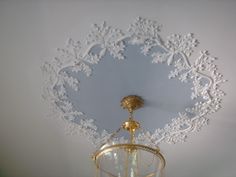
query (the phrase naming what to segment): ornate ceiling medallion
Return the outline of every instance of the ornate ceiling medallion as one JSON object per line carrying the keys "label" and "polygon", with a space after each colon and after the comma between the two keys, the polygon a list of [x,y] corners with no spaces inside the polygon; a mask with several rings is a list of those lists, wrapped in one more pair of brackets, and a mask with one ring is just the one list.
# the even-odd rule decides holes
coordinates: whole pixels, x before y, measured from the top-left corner
{"label": "ornate ceiling medallion", "polygon": [[[169,79],[176,78],[184,84],[191,82],[193,86],[192,88],[191,99],[197,100],[194,106],[186,109],[170,122],[162,128],[158,128],[153,132],[143,132],[139,134],[137,140],[150,146],[156,146],[163,142],[170,143],[175,143],[184,141],[190,133],[198,131],[209,122],[208,115],[217,111],[221,108],[222,97],[226,94],[220,89],[220,85],[224,82],[223,75],[219,73],[217,67],[214,63],[215,58],[210,55],[207,51],[200,51],[200,55],[195,61],[191,61],[190,57],[198,43],[193,34],[181,35],[174,34],[169,36],[164,40],[160,35],[161,26],[156,23],[158,22],[138,17],[130,26],[126,32],[119,29],[108,26],[105,22],[100,25],[95,24],[88,34],[85,44],[70,38],[64,48],[57,48],[58,56],[45,62],[42,67],[42,70],[45,75],[45,82],[43,96],[52,106],[53,116],[62,118],[66,123],[71,132],[78,132],[85,135],[95,146],[99,146],[108,140],[112,135],[105,130],[99,131],[93,120],[87,117],[83,111],[76,108],[68,98],[66,87],[79,92],[80,80],[74,75],[78,73],[85,73],[87,77],[92,77],[92,66],[99,63],[104,57],[107,54],[118,60],[125,60],[124,52],[126,48],[127,44],[140,46],[141,53],[146,56],[150,56],[152,59],[151,63],[172,65],[174,68],[168,75]],[[99,48],[93,52],[94,46]],[[116,141],[126,141],[120,139]],[[74,121],[79,118],[80,121]]]}

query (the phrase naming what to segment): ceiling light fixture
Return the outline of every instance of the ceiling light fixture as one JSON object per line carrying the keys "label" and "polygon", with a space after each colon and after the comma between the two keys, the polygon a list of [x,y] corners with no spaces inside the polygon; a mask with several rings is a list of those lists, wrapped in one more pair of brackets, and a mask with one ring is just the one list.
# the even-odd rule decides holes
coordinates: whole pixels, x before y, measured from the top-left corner
{"label": "ceiling light fixture", "polygon": [[[158,147],[154,148],[146,145],[140,144],[135,140],[139,139],[134,135],[138,130],[142,131],[142,126],[141,128],[140,123],[134,120],[133,113],[135,110],[140,108],[143,106],[144,102],[142,98],[138,96],[134,95],[130,95],[125,97],[121,101],[121,106],[129,111],[129,118],[121,126],[118,130],[114,132],[106,142],[94,153],[93,157],[96,167],[96,177],[157,177],[161,175],[162,171],[165,166],[165,160]],[[127,142],[125,139],[123,142],[119,141],[119,137],[117,136],[123,129],[129,136]]]}

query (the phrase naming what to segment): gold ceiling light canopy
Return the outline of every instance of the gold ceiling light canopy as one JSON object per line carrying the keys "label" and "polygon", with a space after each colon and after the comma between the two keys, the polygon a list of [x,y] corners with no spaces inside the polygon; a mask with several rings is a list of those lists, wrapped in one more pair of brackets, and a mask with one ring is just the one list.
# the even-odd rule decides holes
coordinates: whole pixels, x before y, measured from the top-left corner
{"label": "gold ceiling light canopy", "polygon": [[[125,109],[129,112],[129,116],[128,120],[124,121],[120,128],[112,134],[105,144],[98,149],[94,154],[93,157],[96,167],[96,177],[160,177],[165,166],[165,160],[163,156],[160,152],[159,147],[154,148],[144,145],[136,143],[135,132],[142,128],[140,123],[133,118],[133,112],[140,108],[144,106],[144,100],[140,96],[134,95],[130,95],[125,97],[121,101],[121,107]],[[113,140],[121,130],[125,130],[129,135],[128,141],[120,143]]]}

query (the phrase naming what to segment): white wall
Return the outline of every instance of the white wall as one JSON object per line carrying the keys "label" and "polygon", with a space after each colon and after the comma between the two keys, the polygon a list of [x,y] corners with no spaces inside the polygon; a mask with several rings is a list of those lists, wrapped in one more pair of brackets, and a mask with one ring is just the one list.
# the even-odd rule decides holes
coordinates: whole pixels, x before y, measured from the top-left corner
{"label": "white wall", "polygon": [[235,151],[236,146],[235,99],[235,72],[236,56],[235,52],[236,30],[236,1],[225,0],[193,1],[182,0],[172,1],[137,1],[133,0],[123,1],[94,0],[82,1],[77,0],[61,1],[52,0],[32,1],[12,1],[2,0],[0,4],[0,176],[8,177],[89,177],[93,175],[89,153],[92,149],[88,143],[82,137],[65,135],[63,126],[55,121],[44,117],[49,108],[41,98],[43,81],[40,66],[44,58],[54,57],[54,48],[64,45],[64,41],[69,37],[83,40],[91,24],[106,20],[109,24],[125,29],[138,16],[154,19],[163,24],[163,36],[173,33],[185,34],[192,31],[200,42],[199,49],[207,49],[221,60],[217,62],[226,78],[230,81],[223,87],[228,95],[224,101],[224,107],[215,117],[210,126],[197,135],[192,137],[187,143],[174,146],[163,146],[167,161],[167,175],[178,177],[222,177],[236,177],[236,155]]}

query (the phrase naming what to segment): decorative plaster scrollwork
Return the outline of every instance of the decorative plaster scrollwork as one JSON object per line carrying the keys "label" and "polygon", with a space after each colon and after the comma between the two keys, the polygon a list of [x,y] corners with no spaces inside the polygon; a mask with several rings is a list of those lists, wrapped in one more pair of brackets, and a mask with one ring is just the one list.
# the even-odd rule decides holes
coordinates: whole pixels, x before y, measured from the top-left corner
{"label": "decorative plaster scrollwork", "polygon": [[[108,26],[105,22],[100,25],[95,24],[89,33],[84,44],[69,38],[65,48],[57,48],[58,56],[51,60],[45,62],[42,67],[42,70],[45,75],[45,82],[43,96],[52,106],[54,116],[63,118],[67,124],[71,132],[78,132],[85,135],[96,146],[103,144],[106,140],[110,138],[111,134],[104,130],[99,133],[93,119],[87,118],[85,114],[80,110],[76,110],[68,98],[65,87],[67,85],[75,91],[79,91],[80,85],[80,81],[66,72],[66,68],[70,68],[72,72],[76,73],[80,72],[84,73],[88,78],[93,74],[91,66],[99,63],[107,52],[114,58],[121,60],[125,58],[124,53],[125,47],[125,39],[132,45],[140,45],[141,53],[152,57],[151,63],[156,64],[165,64],[174,66],[174,70],[169,73],[169,79],[177,78],[184,83],[189,82],[193,83],[191,99],[201,98],[201,101],[197,101],[194,107],[189,108],[181,113],[162,129],[157,129],[153,132],[145,131],[139,134],[136,141],[153,146],[158,146],[161,142],[174,143],[185,141],[188,135],[192,132],[199,131],[204,126],[208,124],[208,118],[206,116],[219,110],[221,106],[222,97],[226,94],[220,89],[220,85],[225,81],[214,63],[215,58],[209,55],[208,51],[200,51],[200,55],[194,62],[190,62],[190,57],[194,48],[198,43],[192,34],[188,34],[183,36],[174,34],[169,36],[166,41],[159,34],[161,27],[157,22],[143,18],[138,17],[130,26],[127,32],[123,32],[122,30]],[[99,45],[99,51],[95,53],[90,50]],[[155,53],[152,49],[157,46],[162,49]],[[80,122],[75,122],[76,117],[80,117]],[[121,139],[122,142],[126,140]]]}

